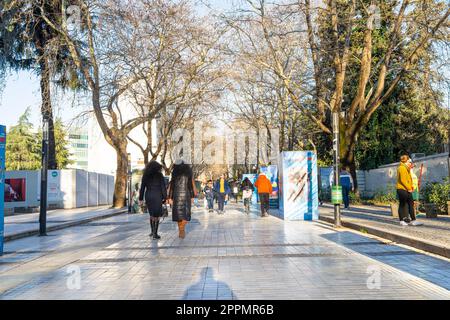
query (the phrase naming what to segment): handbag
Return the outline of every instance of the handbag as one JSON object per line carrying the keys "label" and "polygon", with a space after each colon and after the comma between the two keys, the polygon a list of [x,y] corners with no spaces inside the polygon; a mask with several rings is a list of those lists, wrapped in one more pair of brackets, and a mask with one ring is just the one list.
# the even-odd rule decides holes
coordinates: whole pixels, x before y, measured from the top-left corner
{"label": "handbag", "polygon": [[252,190],[244,190],[243,193],[243,198],[246,199],[253,197],[252,196]]}
{"label": "handbag", "polygon": [[168,217],[168,209],[166,204],[163,204],[162,207],[162,217],[164,221],[164,218]]}

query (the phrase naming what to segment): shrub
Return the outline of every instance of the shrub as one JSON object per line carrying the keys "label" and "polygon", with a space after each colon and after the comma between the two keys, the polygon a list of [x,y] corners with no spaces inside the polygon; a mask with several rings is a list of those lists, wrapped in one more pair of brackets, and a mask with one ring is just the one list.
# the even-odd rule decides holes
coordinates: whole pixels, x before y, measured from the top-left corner
{"label": "shrub", "polygon": [[357,205],[362,204],[362,201],[359,193],[351,192],[349,193],[350,203],[353,204]]}
{"label": "shrub", "polygon": [[386,192],[386,190],[378,190],[375,194],[373,200],[374,203],[384,204],[388,204],[395,203],[398,201],[397,196],[397,194],[395,186],[391,185],[389,185]]}
{"label": "shrub", "polygon": [[445,178],[443,183],[427,183],[423,189],[422,187],[421,194],[422,199],[426,203],[431,203],[437,205],[439,211],[443,213],[447,212],[447,203],[450,199],[450,182],[448,178]]}

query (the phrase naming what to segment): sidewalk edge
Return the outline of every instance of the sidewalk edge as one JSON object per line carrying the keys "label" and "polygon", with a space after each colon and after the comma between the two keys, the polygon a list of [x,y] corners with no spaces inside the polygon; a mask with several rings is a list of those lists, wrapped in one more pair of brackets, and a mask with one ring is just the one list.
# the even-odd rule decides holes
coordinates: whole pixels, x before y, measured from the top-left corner
{"label": "sidewalk edge", "polygon": [[[120,209],[119,211],[115,212],[88,218],[77,220],[56,225],[47,227],[47,232],[55,231],[71,227],[88,223],[99,220],[105,219],[119,215],[127,212],[127,209]],[[39,229],[33,230],[25,231],[14,234],[8,235],[4,237],[4,242],[6,242],[24,238],[39,235]]]}
{"label": "sidewalk edge", "polygon": [[[342,226],[353,230],[360,231],[363,229],[369,234],[408,246],[447,258],[450,258],[450,248],[448,248],[427,242],[405,236],[398,234],[367,226],[366,225],[352,222],[347,222],[344,220],[341,221]],[[319,220],[329,223],[334,223],[334,219],[330,217],[320,216]]]}

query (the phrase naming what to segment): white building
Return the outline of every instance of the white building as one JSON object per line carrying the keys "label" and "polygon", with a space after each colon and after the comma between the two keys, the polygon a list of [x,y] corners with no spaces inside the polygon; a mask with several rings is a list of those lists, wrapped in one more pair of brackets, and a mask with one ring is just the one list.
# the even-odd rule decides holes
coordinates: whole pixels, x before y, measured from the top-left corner
{"label": "white building", "polygon": [[68,147],[70,154],[70,159],[74,162],[67,167],[70,169],[77,169],[88,170],[88,160],[89,138],[88,131],[84,129],[75,129],[69,131],[68,135],[69,147]]}
{"label": "white building", "polygon": [[[117,157],[114,148],[109,144],[106,141],[94,115],[88,121],[89,148],[88,153],[88,170],[94,172],[115,175],[117,163]],[[132,170],[137,169],[142,169],[144,166],[144,158],[140,149],[133,143],[129,140],[127,150],[131,157],[131,166]],[[148,140],[143,130],[144,126],[140,125],[130,132],[130,137],[143,146],[146,146]],[[136,112],[135,112],[133,107],[126,104],[122,100],[123,106],[121,109],[122,113],[122,121],[124,122],[135,117]],[[157,122],[154,118],[152,121],[152,134],[153,150],[156,150],[158,138],[157,129]]]}

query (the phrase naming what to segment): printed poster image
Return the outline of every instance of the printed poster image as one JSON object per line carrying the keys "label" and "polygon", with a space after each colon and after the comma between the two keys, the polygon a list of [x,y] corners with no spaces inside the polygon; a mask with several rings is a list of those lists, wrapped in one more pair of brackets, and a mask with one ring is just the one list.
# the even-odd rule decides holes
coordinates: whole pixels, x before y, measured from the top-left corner
{"label": "printed poster image", "polygon": [[26,201],[26,179],[24,178],[19,178],[15,179],[5,179],[4,190],[4,200],[6,203],[15,202],[21,202]]}
{"label": "printed poster image", "polygon": [[318,192],[317,169],[317,163],[316,156],[313,152],[307,151],[294,151],[292,152],[282,152],[280,159],[280,212],[285,220],[314,220],[318,219]]}

